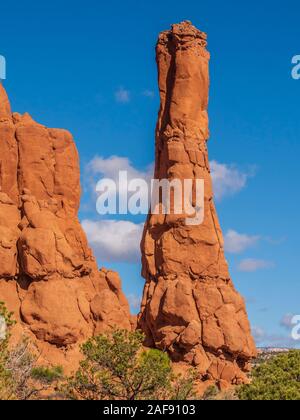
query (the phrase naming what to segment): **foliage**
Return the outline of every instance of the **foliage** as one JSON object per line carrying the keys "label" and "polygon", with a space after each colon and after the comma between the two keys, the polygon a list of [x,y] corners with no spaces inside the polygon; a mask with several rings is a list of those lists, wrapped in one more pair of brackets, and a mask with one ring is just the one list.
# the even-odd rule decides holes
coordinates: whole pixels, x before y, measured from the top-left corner
{"label": "foliage", "polygon": [[238,391],[238,395],[241,400],[300,400],[300,351],[295,350],[287,353],[281,354],[257,366],[252,373],[252,380],[251,384],[242,386]]}
{"label": "foliage", "polygon": [[171,385],[170,389],[166,393],[165,399],[174,400],[186,400],[194,398],[197,395],[194,391],[195,385],[198,375],[197,371],[194,369],[190,369],[185,375],[181,374],[177,375],[171,375]]}
{"label": "foliage", "polygon": [[13,313],[9,312],[6,307],[4,303],[2,302],[0,302],[0,318],[1,316],[4,320],[8,329],[11,327],[15,324],[15,321],[13,319]]}
{"label": "foliage", "polygon": [[23,400],[53,398],[57,397],[88,400],[117,399],[131,400],[140,399],[189,399],[193,394],[195,375],[192,370],[186,375],[173,375],[171,363],[167,354],[158,350],[143,348],[144,335],[140,332],[116,331],[108,335],[101,335],[88,340],[81,348],[84,358],[74,377],[68,379],[63,387],[63,395],[57,395],[58,386],[64,379],[63,370],[60,366],[52,367],[38,366],[39,353],[36,347],[32,345],[28,338],[24,338],[14,347],[9,342],[11,328],[14,324],[12,314],[8,312],[3,304],[0,304],[0,314],[6,327],[6,335],[0,341],[0,399]]}
{"label": "foliage", "polygon": [[9,336],[9,330],[14,324],[12,317],[12,313],[8,312],[3,302],[0,302],[0,318],[1,324],[0,349],[0,399],[8,399],[12,385],[12,379],[10,371],[7,368],[7,362],[9,358],[8,344]]}
{"label": "foliage", "polygon": [[214,385],[208,387],[204,393],[201,399],[203,400],[224,401],[233,401],[238,400],[238,397],[236,393],[236,389],[233,387],[229,387],[228,389],[222,390],[220,391],[218,387]]}
{"label": "foliage", "polygon": [[37,359],[37,355],[32,351],[30,342],[27,337],[23,337],[16,345],[9,349],[7,358],[6,363],[6,368],[10,374],[11,382],[10,391],[10,395],[8,399],[13,399],[26,400],[30,398],[34,393],[34,389],[31,383],[31,372],[35,364]]}
{"label": "foliage", "polygon": [[130,332],[122,330],[117,330],[108,335],[101,335],[88,340],[82,347],[82,352],[85,357],[74,377],[69,380],[66,389],[68,397],[75,399],[92,400],[115,399],[128,400],[187,398],[191,395],[192,388],[192,378],[173,378],[171,363],[167,354],[158,350],[145,350],[142,345],[144,337],[140,331]]}
{"label": "foliage", "polygon": [[8,312],[4,304],[0,302],[0,318],[5,326],[5,335],[2,339],[0,336],[0,400],[24,400],[37,399],[41,397],[41,392],[47,391],[54,384],[63,377],[62,367],[46,368],[41,366],[37,367],[37,362],[40,355],[35,347],[31,343],[28,338],[24,337],[13,347],[10,343],[10,333],[11,327],[15,324],[12,313]]}
{"label": "foliage", "polygon": [[210,385],[205,391],[202,397],[202,400],[215,400],[219,393],[219,392],[218,388],[214,385]]}
{"label": "foliage", "polygon": [[[12,315],[0,301],[0,400],[7,399],[17,399],[21,400],[55,398],[66,398],[84,400],[144,400],[148,399],[173,400],[185,400],[195,396],[193,392],[197,378],[196,372],[192,370],[188,371],[186,375],[174,375],[170,360],[167,354],[158,350],[143,348],[144,335],[138,331],[132,332],[117,330],[109,334],[102,334],[87,341],[81,348],[84,358],[74,376],[66,380],[65,385],[58,387],[64,379],[63,369],[59,366],[53,367],[38,366],[38,361],[40,354],[27,338],[23,338],[15,347],[10,344],[10,335],[11,329],[15,323]],[[208,387],[201,400],[215,400],[222,399],[233,400],[238,398],[242,400],[300,400],[300,351],[295,350],[273,357],[262,362],[252,370],[252,383],[240,387],[236,390],[220,393],[215,386]],[[61,389],[62,393],[58,396],[57,389]]]}
{"label": "foliage", "polygon": [[63,368],[60,366],[50,367],[46,367],[40,366],[32,369],[31,374],[32,378],[35,380],[45,384],[52,384],[55,382],[62,380],[64,376],[63,372]]}

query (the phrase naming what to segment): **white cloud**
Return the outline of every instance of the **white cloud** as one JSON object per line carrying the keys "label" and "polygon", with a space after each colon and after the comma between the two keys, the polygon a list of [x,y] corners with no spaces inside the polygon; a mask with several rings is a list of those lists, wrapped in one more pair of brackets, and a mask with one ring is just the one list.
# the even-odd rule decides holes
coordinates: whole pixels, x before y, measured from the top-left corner
{"label": "white cloud", "polygon": [[101,261],[110,262],[130,262],[135,263],[140,260],[140,243],[143,231],[143,223],[139,224],[135,224],[129,221],[105,220],[97,221],[87,220],[83,220],[82,225],[87,235],[90,244],[96,255]]}
{"label": "white cloud", "polygon": [[125,89],[122,87],[120,87],[115,93],[115,98],[118,103],[126,103],[130,102],[130,91]]}
{"label": "white cloud", "polygon": [[260,236],[252,236],[244,234],[241,234],[231,229],[232,230],[228,230],[224,237],[225,245],[225,251],[229,253],[236,254],[238,254],[253,246],[260,240]]}
{"label": "white cloud", "polygon": [[[117,261],[119,257],[121,261],[136,260],[140,257],[139,245],[142,228],[142,226],[130,222],[111,220],[105,220],[97,222],[85,219],[84,223],[91,245],[98,251],[98,257],[104,260]],[[121,199],[128,196],[127,186],[130,181],[134,179],[144,179],[149,186],[154,171],[153,164],[141,169],[136,169],[128,158],[114,155],[107,158],[99,156],[95,156],[88,164],[85,171],[86,177],[85,186],[89,181],[89,188],[93,187],[93,198],[97,197],[96,190],[96,186],[97,182],[105,178],[111,179],[115,181],[117,186],[118,198]],[[246,183],[247,175],[242,176],[237,170],[223,164],[212,162],[213,175],[217,189],[217,195],[219,198],[237,191]],[[230,229],[225,236],[226,251],[236,253],[241,252],[254,244],[259,240],[259,236],[251,236],[240,234]],[[236,181],[230,181],[230,174],[239,178],[244,178],[243,182],[237,185]],[[127,183],[122,178],[119,183],[119,171],[126,171],[127,175]],[[135,244],[132,238],[139,236]],[[147,197],[141,197],[145,202]],[[123,242],[127,246],[120,246]],[[144,193],[148,195],[148,190]]]}
{"label": "white cloud", "polygon": [[[149,185],[153,174],[153,164],[141,170],[135,168],[127,157],[113,156],[106,158],[97,156],[88,164],[87,168],[95,174],[101,175],[105,178],[109,178],[117,181],[118,177],[119,171],[127,171],[129,180],[137,178],[145,179]],[[248,178],[254,174],[252,173],[244,173],[240,171],[233,165],[222,164],[212,160],[211,165],[212,177],[214,185],[214,190],[216,199],[219,200],[225,197],[237,193],[245,187]]]}
{"label": "white cloud", "polygon": [[[87,173],[92,174],[93,181],[92,181],[94,193],[96,192],[96,183],[102,179],[108,178],[116,182],[118,196],[120,200],[127,202],[128,192],[128,185],[132,179],[143,179],[148,185],[148,189],[144,189],[140,190],[142,202],[148,202],[151,182],[154,170],[153,165],[150,165],[142,171],[135,168],[127,157],[112,156],[105,159],[105,158],[96,156],[87,166]],[[127,180],[123,177],[119,178],[119,173],[122,171],[126,171],[127,175]],[[95,181],[94,177],[98,177],[99,178]],[[113,190],[111,194],[115,194]]]}
{"label": "white cloud", "polygon": [[265,339],[266,335],[265,331],[260,327],[254,326],[252,329],[252,334],[255,341],[258,345],[260,343]]}
{"label": "white cloud", "polygon": [[238,270],[244,272],[254,272],[263,269],[267,269],[272,268],[274,267],[274,263],[270,261],[259,259],[254,259],[248,258],[250,259],[245,259],[240,262],[238,266]]}
{"label": "white cloud", "polygon": [[272,334],[270,335],[266,335],[265,341],[268,346],[271,347],[283,348],[292,349],[299,349],[300,344],[298,340],[293,339],[290,334],[288,335],[276,334]]}
{"label": "white cloud", "polygon": [[155,92],[151,90],[147,89],[143,91],[142,94],[144,96],[150,98],[154,98],[155,94]]}
{"label": "white cloud", "polygon": [[214,189],[214,193],[217,200],[221,200],[223,198],[237,193],[243,189],[246,185],[247,181],[249,177],[253,176],[253,170],[248,173],[240,171],[235,165],[231,165],[219,163],[214,160],[210,162],[211,172],[213,183]]}
{"label": "white cloud", "polygon": [[128,301],[130,305],[133,310],[138,310],[140,308],[141,302],[141,297],[134,294],[129,294],[127,297]]}
{"label": "white cloud", "polygon": [[280,322],[280,326],[286,328],[287,330],[291,330],[295,324],[292,322],[295,315],[289,313],[284,315]]}
{"label": "white cloud", "polygon": [[127,171],[128,177],[129,179],[140,178],[144,179],[148,181],[150,180],[153,173],[153,165],[149,165],[145,170],[139,170],[134,167],[131,162],[127,157],[113,156],[106,158],[97,156],[92,159],[88,165],[88,169],[90,169],[94,174],[98,174],[104,177],[113,179],[117,181],[119,171]]}
{"label": "white cloud", "polygon": [[261,327],[256,326],[252,328],[252,334],[257,345],[260,346],[266,346],[272,348],[288,348],[292,349],[295,348],[299,348],[300,344],[297,340],[293,339],[290,334],[285,335],[281,334],[277,334],[269,333]]}

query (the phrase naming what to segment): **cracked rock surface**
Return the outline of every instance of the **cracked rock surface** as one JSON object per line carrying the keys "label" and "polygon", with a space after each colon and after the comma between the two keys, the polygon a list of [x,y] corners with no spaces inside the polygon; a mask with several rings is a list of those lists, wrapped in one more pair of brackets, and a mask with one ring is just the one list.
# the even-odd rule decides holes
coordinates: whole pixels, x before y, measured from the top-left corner
{"label": "cracked rock surface", "polygon": [[160,34],[156,51],[161,102],[156,133],[155,179],[203,179],[205,195],[204,202],[204,223],[193,226],[186,224],[186,216],[173,214],[169,215],[159,215],[149,214],[145,227],[142,243],[143,276],[146,280],[141,310],[137,323],[147,336],[147,345],[168,351],[174,362],[181,362],[196,366],[203,380],[216,380],[222,383],[239,384],[245,382],[250,360],[257,354],[246,312],[244,301],[235,289],[230,277],[224,254],[222,233],[213,200],[213,190],[208,157],[207,142],[209,135],[208,121],[209,67],[209,53],[206,49],[206,34],[198,30],[189,22],[183,22],[172,26],[171,30]]}
{"label": "cracked rock surface", "polygon": [[30,332],[49,359],[53,358],[56,363],[60,356],[57,352],[60,348],[61,353],[94,334],[102,332],[115,326],[131,330],[131,320],[127,301],[121,290],[121,283],[118,274],[104,269],[98,270],[95,259],[88,245],[87,240],[78,219],[78,212],[80,200],[80,175],[77,149],[70,133],[64,130],[47,128],[37,123],[27,114],[23,115],[11,113],[9,100],[3,87],[0,83],[0,293],[0,301],[4,301],[19,320],[19,327]]}

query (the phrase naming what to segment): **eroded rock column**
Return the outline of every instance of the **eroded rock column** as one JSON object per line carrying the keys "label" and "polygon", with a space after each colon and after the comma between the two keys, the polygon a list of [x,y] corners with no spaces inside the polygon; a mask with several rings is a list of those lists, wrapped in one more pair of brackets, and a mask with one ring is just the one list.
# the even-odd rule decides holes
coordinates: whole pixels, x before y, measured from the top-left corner
{"label": "eroded rock column", "polygon": [[186,218],[178,215],[161,215],[149,214],[145,227],[142,243],[143,276],[146,280],[141,310],[139,317],[139,326],[147,336],[147,345],[168,351],[175,362],[183,362],[196,366],[203,380],[210,379],[234,384],[244,382],[249,360],[256,354],[255,345],[251,334],[244,301],[236,291],[231,280],[224,254],[222,234],[213,200],[213,193],[207,147],[209,132],[208,124],[209,62],[210,55],[206,49],[206,34],[198,30],[189,22],[184,22],[172,26],[171,30],[160,34],[156,48],[161,102],[156,132],[155,178],[172,180],[177,179],[203,179],[205,192],[204,205],[204,223],[190,227],[186,222]]}

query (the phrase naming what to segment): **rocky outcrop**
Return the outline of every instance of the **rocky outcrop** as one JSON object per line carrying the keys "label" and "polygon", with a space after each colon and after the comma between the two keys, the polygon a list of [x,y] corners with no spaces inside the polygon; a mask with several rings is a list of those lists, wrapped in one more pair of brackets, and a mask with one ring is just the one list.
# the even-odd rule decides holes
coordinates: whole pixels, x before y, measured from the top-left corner
{"label": "rocky outcrop", "polygon": [[235,289],[229,275],[227,263],[224,256],[223,238],[213,200],[213,193],[208,156],[207,145],[209,134],[207,109],[209,88],[209,54],[206,48],[206,34],[197,30],[189,21],[171,26],[171,30],[160,34],[157,46],[157,58],[161,104],[156,131],[156,153],[155,178],[172,180],[197,179],[204,179],[204,222],[199,225],[187,225],[187,216],[172,214],[149,214],[145,227],[142,243],[143,265],[143,275],[146,280],[141,310],[138,319],[139,326],[147,336],[147,345],[168,351],[175,362],[184,362],[197,367],[203,381],[212,380],[222,383],[238,384],[247,380],[245,374],[249,367],[249,361],[256,353],[255,345],[251,334],[244,301]]}
{"label": "rocky outcrop", "polygon": [[37,123],[28,115],[12,114],[6,93],[0,83],[0,279],[0,301],[4,301],[19,319],[20,323],[31,331],[39,342],[62,348],[73,345],[93,335],[114,327],[131,329],[131,322],[128,303],[121,290],[121,284],[118,274],[104,269],[99,271],[77,216],[80,199],[80,177],[78,156],[75,144],[70,133],[64,130],[47,128]]}

